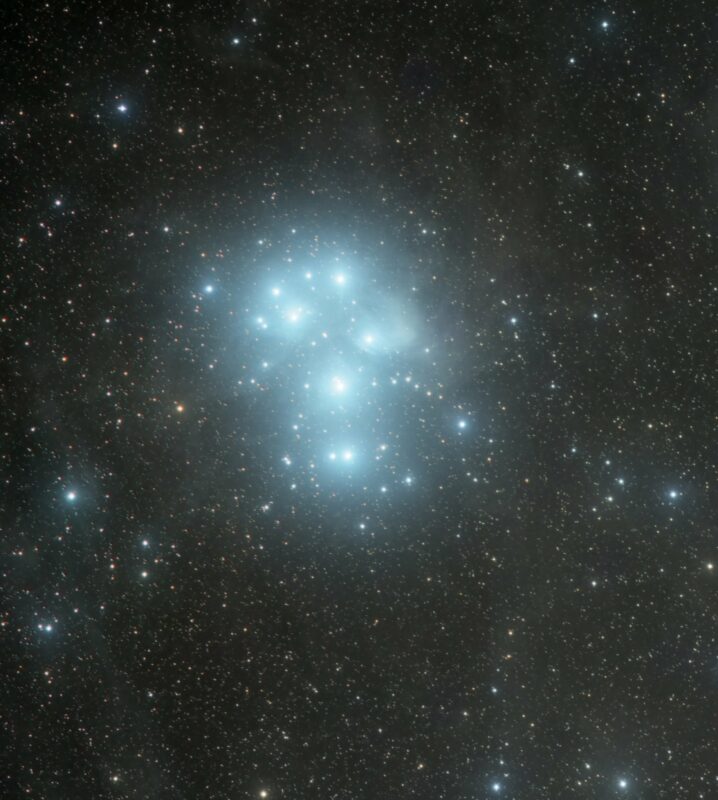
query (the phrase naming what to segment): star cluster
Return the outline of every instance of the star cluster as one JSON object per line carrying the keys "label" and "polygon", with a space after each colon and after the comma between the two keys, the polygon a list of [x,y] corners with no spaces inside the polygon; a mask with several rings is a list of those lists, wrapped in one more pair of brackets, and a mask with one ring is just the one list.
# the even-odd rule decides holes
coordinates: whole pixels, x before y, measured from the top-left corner
{"label": "star cluster", "polygon": [[[372,263],[356,251],[338,251],[334,243],[322,244],[315,235],[311,247],[287,245],[278,265],[266,256],[267,265],[226,289],[225,305],[232,310],[238,296],[249,302],[229,316],[242,330],[236,361],[230,361],[226,369],[237,370],[243,399],[253,405],[250,417],[261,440],[265,474],[274,481],[273,496],[283,496],[288,488],[307,500],[331,494],[347,513],[355,505],[370,502],[378,495],[414,486],[440,449],[453,449],[454,459],[460,459],[462,434],[468,434],[468,415],[461,403],[451,402],[451,378],[441,361],[447,344],[420,313],[419,289],[399,274],[392,275],[389,251]],[[204,288],[205,301],[212,294]]]}

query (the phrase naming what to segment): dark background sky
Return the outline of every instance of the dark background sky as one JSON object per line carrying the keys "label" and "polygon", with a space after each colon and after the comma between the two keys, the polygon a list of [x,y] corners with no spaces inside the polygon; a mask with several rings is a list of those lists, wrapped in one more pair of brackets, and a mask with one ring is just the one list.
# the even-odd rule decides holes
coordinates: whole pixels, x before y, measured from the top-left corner
{"label": "dark background sky", "polygon": [[[716,8],[708,3],[458,2],[50,3],[4,7],[1,87],[2,407],[0,582],[0,795],[9,798],[293,798],[425,800],[718,797],[716,426],[716,170],[718,113]],[[330,413],[300,397],[296,376],[320,363],[296,340],[264,342],[246,321],[267,281],[291,259],[326,271],[343,258],[370,312],[383,296],[412,298],[416,345],[432,342],[428,361],[394,352],[375,367],[381,380],[410,374],[422,391],[385,389],[341,418],[365,450],[385,436],[390,449],[362,471],[332,474],[311,462]],[[250,382],[267,352],[277,363],[260,385]],[[289,428],[297,412],[312,421],[300,443]],[[286,448],[295,460],[291,473],[279,459]]]}

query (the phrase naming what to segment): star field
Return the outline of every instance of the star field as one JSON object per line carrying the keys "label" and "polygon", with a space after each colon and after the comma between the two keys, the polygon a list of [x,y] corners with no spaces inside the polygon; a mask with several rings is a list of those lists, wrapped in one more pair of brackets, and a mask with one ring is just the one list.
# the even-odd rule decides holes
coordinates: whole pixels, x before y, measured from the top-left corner
{"label": "star field", "polygon": [[143,798],[508,800],[718,798],[718,691],[716,471],[716,32],[715,9],[705,1],[628,6],[601,3],[255,2],[240,3],[19,5],[6,15],[0,134],[6,154],[2,176],[3,288],[0,312],[3,412],[0,638],[2,661],[0,796],[10,798]]}

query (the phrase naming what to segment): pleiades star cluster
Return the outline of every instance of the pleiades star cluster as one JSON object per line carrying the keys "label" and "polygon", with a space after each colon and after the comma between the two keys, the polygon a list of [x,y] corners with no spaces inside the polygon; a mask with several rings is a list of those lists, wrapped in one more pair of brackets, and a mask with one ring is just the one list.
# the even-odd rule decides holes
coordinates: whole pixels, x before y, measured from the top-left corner
{"label": "pleiades star cluster", "polygon": [[710,2],[367,2],[57,3],[11,3],[3,12],[0,362],[3,370],[0,530],[0,797],[51,800],[487,800],[718,799],[718,440],[717,321],[718,16]]}
{"label": "pleiades star cluster", "polygon": [[[275,491],[283,487],[296,494],[290,500],[304,507],[333,496],[335,506],[348,514],[357,507],[362,531],[369,523],[360,514],[377,503],[377,496],[396,492],[401,487],[432,486],[436,477],[430,479],[433,456],[443,445],[454,459],[461,451],[461,438],[469,433],[471,416],[462,405],[447,398],[449,373],[445,368],[439,329],[420,318],[417,285],[406,286],[401,275],[391,278],[391,253],[378,253],[373,262],[351,252],[322,247],[315,237],[306,247],[287,245],[279,259],[271,250],[261,252],[267,268],[248,272],[248,282],[225,299],[223,286],[234,282],[228,273],[220,283],[207,283],[196,298],[202,311],[217,304],[223,308],[220,338],[231,338],[233,327],[241,333],[237,348],[241,365],[227,367],[238,371],[237,392],[249,406],[248,419],[255,433],[253,443],[269,479],[277,484],[269,489],[265,511],[288,494]],[[250,302],[235,312],[241,298]]]}

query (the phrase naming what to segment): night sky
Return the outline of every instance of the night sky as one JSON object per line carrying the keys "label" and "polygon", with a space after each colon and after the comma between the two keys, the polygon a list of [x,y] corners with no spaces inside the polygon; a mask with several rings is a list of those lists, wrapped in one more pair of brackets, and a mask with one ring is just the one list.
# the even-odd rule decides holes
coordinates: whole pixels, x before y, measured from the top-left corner
{"label": "night sky", "polygon": [[123,3],[9,3],[4,11],[0,115],[2,270],[0,360],[3,373],[0,529],[0,794],[3,798],[196,800],[566,800],[718,798],[718,668],[717,313],[718,13],[712,0],[652,3],[362,1]]}

